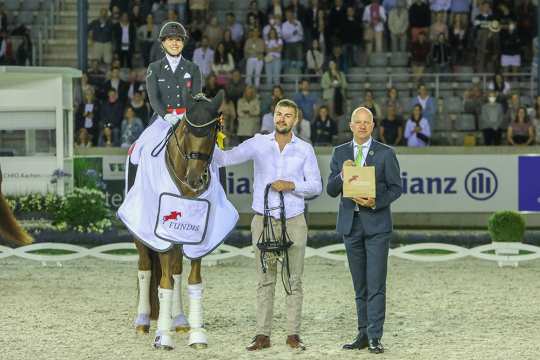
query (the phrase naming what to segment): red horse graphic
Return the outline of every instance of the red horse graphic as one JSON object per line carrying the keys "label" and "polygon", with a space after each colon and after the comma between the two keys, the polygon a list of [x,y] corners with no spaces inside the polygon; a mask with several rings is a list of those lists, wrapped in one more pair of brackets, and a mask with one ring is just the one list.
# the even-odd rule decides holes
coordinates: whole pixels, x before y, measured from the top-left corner
{"label": "red horse graphic", "polygon": [[169,215],[165,215],[163,218],[163,221],[166,222],[170,220],[176,220],[179,218],[177,217],[182,217],[182,213],[178,211],[172,211]]}

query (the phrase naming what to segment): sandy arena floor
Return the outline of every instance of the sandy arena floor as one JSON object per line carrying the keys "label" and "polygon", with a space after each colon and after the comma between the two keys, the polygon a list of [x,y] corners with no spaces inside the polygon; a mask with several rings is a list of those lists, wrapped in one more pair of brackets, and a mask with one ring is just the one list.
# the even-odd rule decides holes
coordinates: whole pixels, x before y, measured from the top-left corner
{"label": "sandy arena floor", "polygon": [[440,263],[418,263],[394,258],[390,259],[385,335],[383,339],[387,352],[383,355],[370,355],[367,350],[348,352],[340,349],[342,344],[355,336],[355,314],[352,287],[348,269],[341,263],[313,258],[306,260],[303,329],[302,336],[309,349],[303,353],[291,352],[285,345],[283,291],[281,285],[277,293],[273,347],[258,353],[247,353],[244,349],[254,334],[254,261],[241,257],[225,265],[204,268],[205,294],[205,320],[209,335],[209,349],[196,351],[187,347],[187,335],[175,335],[177,346],[172,352],[158,351],[151,349],[152,336],[135,336],[132,324],[136,308],[136,264],[87,259],[62,263],[62,267],[53,266],[43,267],[40,263],[11,257],[0,261],[0,360],[44,359],[337,359],[453,359],[498,359],[511,360],[540,359],[540,261],[524,263],[518,268],[499,269],[495,263],[472,259]]}

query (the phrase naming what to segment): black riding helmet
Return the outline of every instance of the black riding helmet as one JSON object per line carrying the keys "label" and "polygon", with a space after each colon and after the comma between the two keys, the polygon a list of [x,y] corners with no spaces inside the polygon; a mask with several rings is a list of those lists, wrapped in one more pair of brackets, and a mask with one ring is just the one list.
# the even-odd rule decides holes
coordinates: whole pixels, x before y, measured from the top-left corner
{"label": "black riding helmet", "polygon": [[160,41],[164,41],[166,38],[173,37],[177,37],[181,38],[185,43],[186,38],[188,37],[187,32],[183,25],[178,22],[174,21],[170,21],[170,22],[165,23],[162,27],[160,31],[159,36]]}

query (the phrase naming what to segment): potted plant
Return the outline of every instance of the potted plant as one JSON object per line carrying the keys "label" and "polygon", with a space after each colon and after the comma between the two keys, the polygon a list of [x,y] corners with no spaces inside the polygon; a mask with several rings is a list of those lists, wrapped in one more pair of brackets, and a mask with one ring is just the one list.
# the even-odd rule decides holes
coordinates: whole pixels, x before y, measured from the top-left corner
{"label": "potted plant", "polygon": [[519,249],[511,245],[523,241],[526,226],[523,216],[517,212],[513,211],[500,211],[493,214],[488,221],[488,231],[493,242],[496,246],[495,251],[496,255],[504,255],[508,256],[508,260],[498,262],[499,266],[512,266],[517,267],[518,263],[517,261],[510,261],[510,255],[519,255]]}

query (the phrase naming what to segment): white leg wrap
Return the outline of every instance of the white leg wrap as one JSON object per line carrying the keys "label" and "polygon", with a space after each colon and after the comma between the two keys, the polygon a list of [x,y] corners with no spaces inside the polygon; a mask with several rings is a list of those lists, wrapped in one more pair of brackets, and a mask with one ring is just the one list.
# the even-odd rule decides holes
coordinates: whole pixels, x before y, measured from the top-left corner
{"label": "white leg wrap", "polygon": [[172,302],[173,290],[169,289],[165,289],[159,288],[158,291],[160,305],[160,309],[157,326],[156,337],[154,343],[154,347],[161,348],[173,348],[174,346],[170,332],[172,324],[171,310]]}
{"label": "white leg wrap", "polygon": [[173,275],[174,284],[173,293],[172,304],[172,308],[173,328],[180,327],[188,327],[189,325],[187,320],[184,314],[183,308],[182,297],[182,279],[181,275]]}
{"label": "white leg wrap", "polygon": [[200,284],[188,285],[188,292],[190,301],[189,314],[189,323],[191,328],[190,333],[189,341],[189,345],[196,344],[207,344],[207,340],[206,331],[203,327],[203,311],[202,302],[203,288],[202,283]]}
{"label": "white leg wrap", "polygon": [[137,312],[138,316],[145,315],[149,315],[151,311],[149,296],[150,283],[151,277],[151,271],[138,271],[139,296],[138,310]]}

